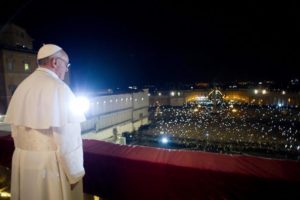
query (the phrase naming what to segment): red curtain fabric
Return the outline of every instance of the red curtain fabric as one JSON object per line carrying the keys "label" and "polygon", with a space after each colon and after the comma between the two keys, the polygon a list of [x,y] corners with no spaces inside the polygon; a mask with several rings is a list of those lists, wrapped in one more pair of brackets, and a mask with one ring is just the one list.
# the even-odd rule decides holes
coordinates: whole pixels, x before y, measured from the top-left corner
{"label": "red curtain fabric", "polygon": [[98,194],[109,199],[258,199],[262,198],[285,199],[300,197],[297,191],[300,185],[300,162],[296,161],[278,160],[255,157],[236,155],[228,155],[212,153],[191,151],[162,149],[149,147],[118,145],[99,141],[87,140],[84,142],[85,148],[85,167],[88,172],[85,178],[85,189],[91,193]]}
{"label": "red curtain fabric", "polygon": [[[86,174],[84,178],[84,192],[97,195],[105,199],[185,199],[294,199],[300,199],[300,161],[279,160],[237,155],[230,155],[202,152],[153,148],[149,147],[121,145],[114,144],[101,141],[89,140],[84,140],[84,155]],[[10,136],[0,137],[0,164],[6,166],[10,166],[11,158],[13,150],[13,143]]]}

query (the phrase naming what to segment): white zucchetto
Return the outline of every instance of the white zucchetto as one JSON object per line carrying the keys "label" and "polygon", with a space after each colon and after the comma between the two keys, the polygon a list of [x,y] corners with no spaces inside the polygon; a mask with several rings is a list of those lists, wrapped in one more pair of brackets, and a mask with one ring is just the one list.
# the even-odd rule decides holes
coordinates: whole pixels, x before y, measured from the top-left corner
{"label": "white zucchetto", "polygon": [[56,45],[52,44],[44,44],[39,50],[37,56],[38,61],[40,59],[42,59],[48,57],[56,53],[61,50],[62,50],[62,48]]}

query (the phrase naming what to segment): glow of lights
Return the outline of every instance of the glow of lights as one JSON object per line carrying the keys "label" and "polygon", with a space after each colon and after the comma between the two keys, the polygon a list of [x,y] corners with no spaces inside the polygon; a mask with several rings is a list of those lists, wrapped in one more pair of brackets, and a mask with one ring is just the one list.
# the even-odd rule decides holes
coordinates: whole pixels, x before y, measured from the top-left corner
{"label": "glow of lights", "polygon": [[266,89],[262,90],[262,94],[266,94],[268,92],[265,90]]}
{"label": "glow of lights", "polygon": [[256,88],[254,91],[255,94],[258,94],[258,90]]}
{"label": "glow of lights", "polygon": [[148,92],[148,96],[151,96],[150,92],[149,94]]}
{"label": "glow of lights", "polygon": [[197,112],[198,112],[198,108],[196,108],[192,111]]}
{"label": "glow of lights", "polygon": [[7,192],[0,192],[0,197],[7,198],[11,197],[11,194]]}
{"label": "glow of lights", "polygon": [[237,109],[233,108],[232,111],[234,113],[238,112],[237,111]]}
{"label": "glow of lights", "polygon": [[70,108],[73,112],[78,113],[83,113],[87,111],[88,111],[89,107],[90,107],[90,103],[88,99],[85,97],[81,96],[76,98],[75,97],[74,101],[70,102]]}
{"label": "glow of lights", "polygon": [[282,91],[282,95],[285,95],[287,93],[284,91]]}
{"label": "glow of lights", "polygon": [[170,94],[171,96],[175,96],[175,92],[173,90]]}
{"label": "glow of lights", "polygon": [[177,93],[179,97],[181,94],[179,91],[178,93]]}
{"label": "glow of lights", "polygon": [[230,108],[234,108],[233,107],[232,103],[231,105],[229,105]]}
{"label": "glow of lights", "polygon": [[100,197],[96,196],[93,196],[93,200],[100,200]]}
{"label": "glow of lights", "polygon": [[208,97],[204,96],[200,96],[196,97],[196,101],[197,100],[201,101],[208,100]]}
{"label": "glow of lights", "polygon": [[[283,145],[288,151],[290,150],[300,152],[300,147],[297,136],[298,135],[298,131],[294,123],[296,123],[300,115],[299,112],[292,112],[288,109],[278,109],[277,104],[275,106],[257,107],[255,106],[253,110],[251,106],[240,104],[233,104],[233,107],[229,106],[220,108],[218,115],[221,117],[216,117],[215,113],[212,116],[210,107],[202,106],[198,109],[202,113],[194,113],[193,110],[198,107],[197,103],[192,102],[191,104],[192,108],[189,106],[183,109],[179,108],[162,108],[156,109],[156,116],[161,113],[160,109],[168,116],[157,120],[155,129],[153,129],[153,133],[159,138],[158,141],[160,145],[165,147],[174,142],[179,142],[185,145],[190,145],[190,139],[205,139],[208,143],[215,140],[220,141],[224,141],[250,142],[246,145],[254,145],[253,148],[261,148],[256,144],[272,145],[278,143]],[[284,122],[291,125],[289,126],[282,126],[280,122]],[[276,101],[284,106],[286,106],[286,102],[280,101]],[[271,120],[268,124],[264,123],[264,120]],[[187,138],[187,140],[181,140],[176,138]],[[163,139],[165,143],[168,139],[168,144],[163,144]],[[255,117],[255,121],[247,119],[252,119]],[[262,91],[258,89],[260,95]],[[281,95],[281,91],[278,91],[279,95]],[[256,102],[260,101],[257,97]],[[228,145],[225,142],[224,147]],[[278,110],[283,111],[285,112],[278,112]],[[281,146],[279,148],[284,151]],[[167,135],[172,132],[172,135]],[[252,94],[254,94],[252,89]]]}
{"label": "glow of lights", "polygon": [[162,95],[160,91],[158,94],[160,97]]}
{"label": "glow of lights", "polygon": [[282,107],[283,106],[282,103],[278,103],[278,107]]}
{"label": "glow of lights", "polygon": [[163,137],[161,140],[161,141],[163,144],[167,144],[169,141],[167,137]]}
{"label": "glow of lights", "polygon": [[127,88],[136,90],[137,88],[137,86],[130,86]]}

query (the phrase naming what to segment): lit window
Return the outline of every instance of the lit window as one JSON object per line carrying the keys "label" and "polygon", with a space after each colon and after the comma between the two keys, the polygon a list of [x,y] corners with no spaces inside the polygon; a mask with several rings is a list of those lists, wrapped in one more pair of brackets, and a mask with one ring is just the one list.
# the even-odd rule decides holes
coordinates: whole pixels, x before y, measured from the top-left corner
{"label": "lit window", "polygon": [[30,67],[29,69],[29,64],[27,63],[24,64],[24,69],[25,71],[29,71]]}

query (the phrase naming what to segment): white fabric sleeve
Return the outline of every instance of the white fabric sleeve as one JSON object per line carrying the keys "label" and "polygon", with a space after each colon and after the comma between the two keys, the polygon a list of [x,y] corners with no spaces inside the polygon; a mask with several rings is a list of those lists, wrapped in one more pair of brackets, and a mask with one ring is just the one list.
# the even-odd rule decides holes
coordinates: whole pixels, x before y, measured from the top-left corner
{"label": "white fabric sleeve", "polygon": [[58,159],[67,177],[70,184],[76,183],[83,177],[85,173],[83,165],[83,153],[81,133],[80,123],[69,123],[62,127],[57,128],[53,128],[54,139],[58,147],[57,152]]}

